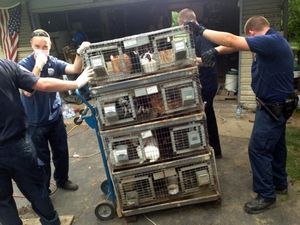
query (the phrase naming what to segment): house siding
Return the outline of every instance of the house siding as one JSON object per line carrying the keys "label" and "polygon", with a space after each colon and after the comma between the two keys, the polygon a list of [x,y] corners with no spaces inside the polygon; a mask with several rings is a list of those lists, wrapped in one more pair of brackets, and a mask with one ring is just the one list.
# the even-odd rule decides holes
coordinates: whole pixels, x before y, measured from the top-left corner
{"label": "house siding", "polygon": [[22,3],[21,1],[22,7],[21,23],[20,32],[19,43],[17,60],[19,61],[20,60],[32,52],[31,46],[30,45],[30,41],[32,29],[31,26],[30,17],[28,13],[27,3],[24,0]]}

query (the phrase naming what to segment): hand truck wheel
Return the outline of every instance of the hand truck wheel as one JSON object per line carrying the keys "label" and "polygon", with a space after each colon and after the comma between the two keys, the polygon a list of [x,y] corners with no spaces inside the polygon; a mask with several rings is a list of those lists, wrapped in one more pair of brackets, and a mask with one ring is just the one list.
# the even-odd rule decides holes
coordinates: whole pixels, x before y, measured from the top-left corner
{"label": "hand truck wheel", "polygon": [[114,218],[116,214],[116,210],[114,205],[111,201],[105,200],[104,200],[97,205],[95,209],[95,214],[97,218],[103,221],[109,220]]}
{"label": "hand truck wheel", "polygon": [[78,117],[75,117],[73,121],[75,125],[81,125],[83,121],[82,118]]}
{"label": "hand truck wheel", "polygon": [[100,186],[101,191],[107,196],[108,196],[110,192],[109,188],[109,184],[107,179],[103,181]]}
{"label": "hand truck wheel", "polygon": [[84,107],[86,108],[80,109],[79,114],[82,116],[84,116],[88,113],[89,109],[88,107]]}

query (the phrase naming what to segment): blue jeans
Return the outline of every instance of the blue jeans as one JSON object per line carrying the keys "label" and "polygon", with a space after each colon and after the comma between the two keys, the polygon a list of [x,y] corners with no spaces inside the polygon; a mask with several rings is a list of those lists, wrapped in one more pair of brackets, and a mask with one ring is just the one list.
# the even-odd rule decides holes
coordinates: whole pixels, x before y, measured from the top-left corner
{"label": "blue jeans", "polygon": [[255,120],[249,145],[249,157],[253,175],[253,190],[264,198],[271,199],[276,199],[275,188],[285,188],[288,186],[287,181],[286,164],[287,152],[285,138],[286,119],[282,116],[276,121],[263,109],[257,109],[256,112]]}
{"label": "blue jeans", "polygon": [[50,185],[51,173],[50,154],[49,143],[52,151],[52,157],[53,163],[55,167],[54,176],[56,183],[62,185],[68,180],[69,162],[69,156],[68,149],[67,136],[66,129],[64,123],[62,115],[57,121],[48,125],[42,126],[30,126],[28,129],[32,141],[37,151],[37,155],[39,159],[43,162],[45,168],[46,178],[46,184],[48,188]]}
{"label": "blue jeans", "polygon": [[5,225],[21,225],[22,223],[18,215],[16,204],[13,197],[13,191],[12,178],[20,190],[23,194],[30,202],[34,211],[40,216],[40,220],[43,225],[59,225],[60,223],[58,216],[54,209],[44,182],[44,172],[42,168],[38,166],[35,152],[33,147],[28,138],[23,137],[13,141],[8,144],[0,145],[0,224]]}

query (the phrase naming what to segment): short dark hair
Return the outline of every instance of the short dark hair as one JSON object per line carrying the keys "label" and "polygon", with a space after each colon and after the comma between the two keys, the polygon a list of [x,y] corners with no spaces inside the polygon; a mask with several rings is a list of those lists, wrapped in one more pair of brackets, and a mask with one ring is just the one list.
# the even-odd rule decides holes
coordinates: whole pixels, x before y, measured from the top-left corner
{"label": "short dark hair", "polygon": [[192,9],[186,8],[184,9],[183,9],[179,12],[179,16],[178,19],[183,23],[188,21],[192,21],[196,22],[197,20],[195,12]]}
{"label": "short dark hair", "polygon": [[37,29],[36,31],[35,29],[32,33],[31,38],[36,37],[45,37],[50,38],[50,36],[45,30],[41,29]]}
{"label": "short dark hair", "polygon": [[245,34],[248,34],[250,30],[258,31],[262,31],[265,27],[270,27],[270,23],[269,22],[265,17],[261,16],[253,16],[248,19],[245,24],[244,29]]}

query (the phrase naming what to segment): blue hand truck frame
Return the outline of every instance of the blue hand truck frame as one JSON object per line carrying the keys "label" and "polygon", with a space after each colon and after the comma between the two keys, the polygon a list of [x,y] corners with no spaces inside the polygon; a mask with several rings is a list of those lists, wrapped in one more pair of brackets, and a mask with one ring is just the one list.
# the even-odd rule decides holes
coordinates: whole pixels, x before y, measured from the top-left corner
{"label": "blue hand truck frame", "polygon": [[[78,89],[75,92],[76,94],[82,101],[86,106],[83,110],[80,111],[80,116],[75,118],[74,123],[79,126],[84,120],[88,125],[89,127],[95,130],[96,135],[98,143],[100,153],[106,176],[106,180],[101,183],[100,188],[105,195],[107,199],[98,203],[95,209],[95,214],[97,218],[103,221],[113,219],[116,215],[116,197],[111,176],[110,174],[105,152],[100,134],[100,129],[97,120],[98,110],[83,97]],[[91,112],[87,114],[89,110]]]}

